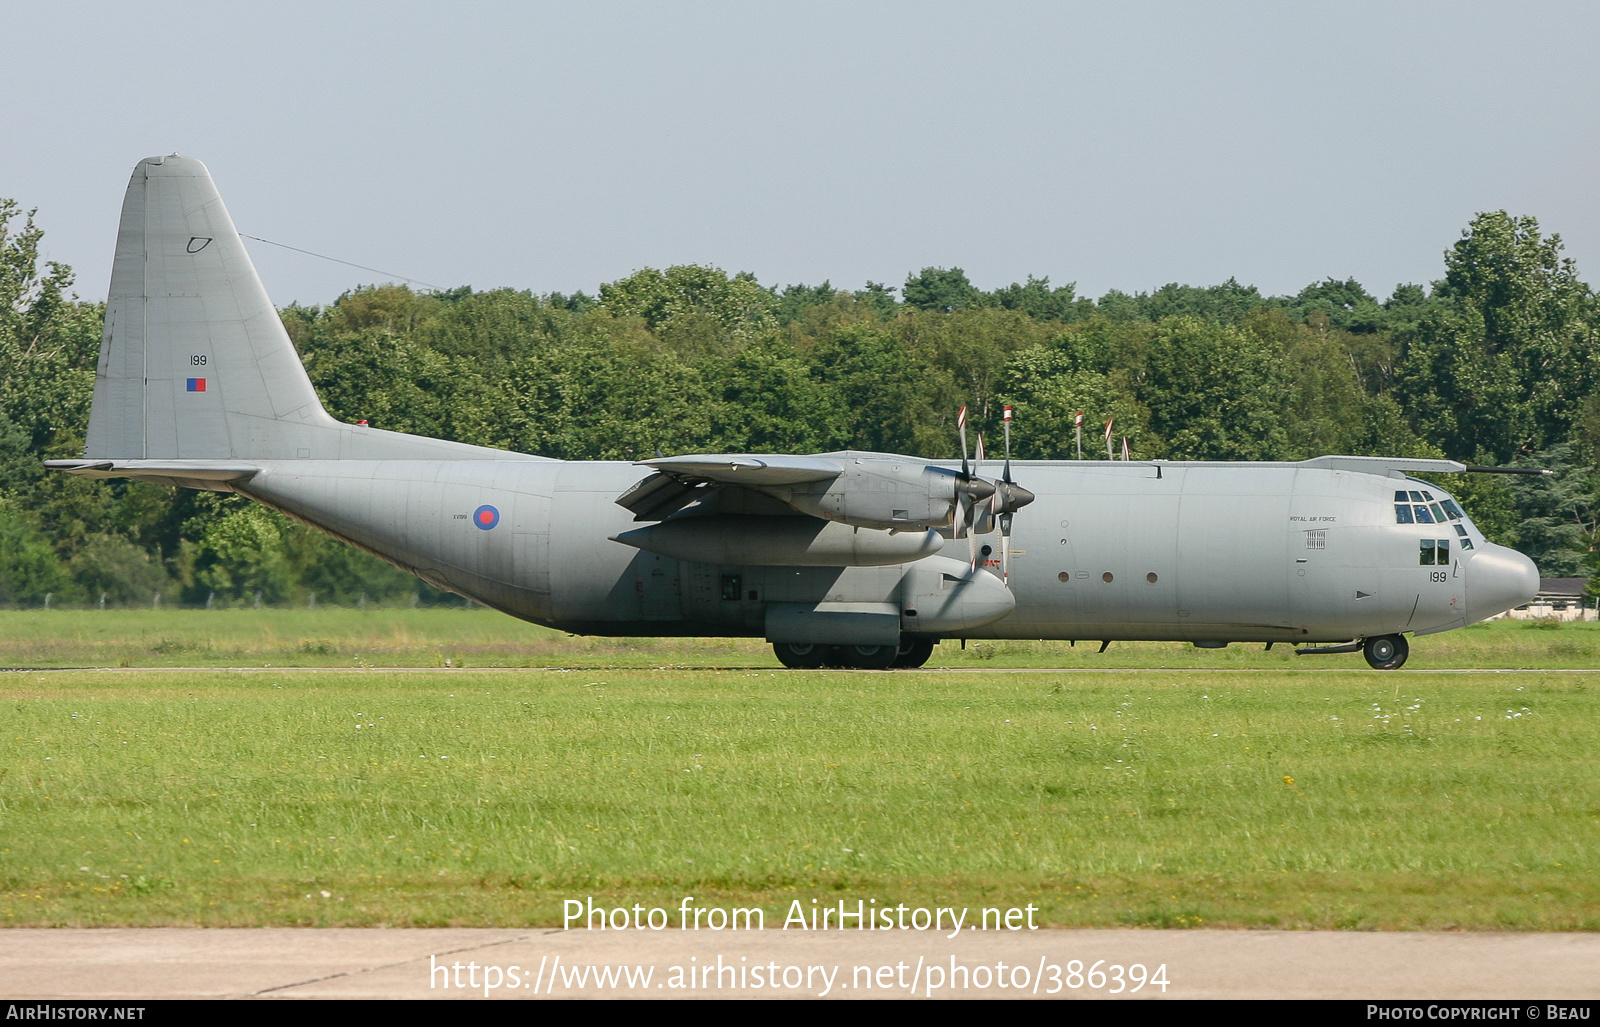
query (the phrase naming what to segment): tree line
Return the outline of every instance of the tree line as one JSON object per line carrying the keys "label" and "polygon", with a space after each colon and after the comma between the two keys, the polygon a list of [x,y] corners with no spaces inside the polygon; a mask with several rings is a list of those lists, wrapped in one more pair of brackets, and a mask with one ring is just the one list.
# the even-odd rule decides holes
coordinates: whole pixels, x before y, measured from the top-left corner
{"label": "tree line", "polygon": [[[899,286],[763,285],[753,275],[691,265],[639,270],[588,295],[463,288],[424,293],[391,284],[357,287],[329,305],[284,307],[280,315],[330,413],[385,428],[566,459],[636,460],[656,453],[878,451],[947,458],[956,452],[955,410],[968,404],[973,427],[997,435],[1001,405],[1015,405],[1014,455],[1023,459],[1073,457],[1075,414],[1085,412],[1085,458],[1106,459],[1101,430],[1109,418],[1118,455],[1124,438],[1134,459],[1291,460],[1328,453],[1449,457],[1471,463],[1551,467],[1555,478],[1444,477],[1491,538],[1528,551],[1546,576],[1588,576],[1595,565],[1600,422],[1595,353],[1600,306],[1555,235],[1542,234],[1536,220],[1493,211],[1476,216],[1444,255],[1443,277],[1427,286],[1403,283],[1381,300],[1353,279],[1326,278],[1290,296],[1267,296],[1237,281],[1087,297],[1042,277],[984,292],[958,268],[922,268]],[[35,214],[0,199],[0,603],[167,603],[454,602],[387,564],[235,496],[124,482],[93,482],[43,470],[41,460],[81,455],[105,307],[75,298],[70,267],[40,260]]]}

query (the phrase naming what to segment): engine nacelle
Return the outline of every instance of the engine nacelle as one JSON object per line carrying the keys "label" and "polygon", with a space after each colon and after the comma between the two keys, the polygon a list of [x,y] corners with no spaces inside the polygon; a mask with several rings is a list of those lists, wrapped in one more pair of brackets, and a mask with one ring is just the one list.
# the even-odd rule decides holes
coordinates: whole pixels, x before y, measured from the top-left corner
{"label": "engine nacelle", "polygon": [[967,563],[944,557],[935,557],[908,568],[901,581],[900,600],[902,628],[906,633],[951,636],[990,624],[1010,614],[1016,606],[1015,595],[998,577],[984,570],[973,571]]}
{"label": "engine nacelle", "polygon": [[765,489],[800,511],[821,518],[867,529],[924,529],[951,524],[959,475],[947,469],[910,462],[865,458],[857,458],[845,463],[843,473],[829,480]]}
{"label": "engine nacelle", "polygon": [[945,541],[936,532],[911,530],[893,533],[856,527],[813,517],[718,514],[698,517],[684,517],[625,532],[612,539],[640,549],[686,561],[713,564],[759,566],[885,566],[921,560],[937,553]]}

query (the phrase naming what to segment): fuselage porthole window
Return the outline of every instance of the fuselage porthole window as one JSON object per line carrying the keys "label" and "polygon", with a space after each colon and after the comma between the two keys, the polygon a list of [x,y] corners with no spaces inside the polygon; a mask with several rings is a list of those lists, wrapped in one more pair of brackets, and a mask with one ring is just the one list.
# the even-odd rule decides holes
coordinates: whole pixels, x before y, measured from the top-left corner
{"label": "fuselage porthole window", "polygon": [[1412,508],[1408,505],[1400,505],[1396,504],[1394,508],[1398,524],[1409,524],[1413,523]]}

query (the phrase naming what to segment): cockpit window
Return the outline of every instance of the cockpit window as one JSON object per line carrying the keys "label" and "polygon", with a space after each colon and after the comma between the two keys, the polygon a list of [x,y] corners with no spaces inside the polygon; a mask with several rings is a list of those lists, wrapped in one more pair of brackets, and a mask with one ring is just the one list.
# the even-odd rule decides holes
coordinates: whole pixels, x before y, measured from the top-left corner
{"label": "cockpit window", "polygon": [[1446,539],[1421,539],[1419,543],[1419,564],[1428,566],[1439,565],[1448,565],[1450,561],[1450,541]]}
{"label": "cockpit window", "polygon": [[[1395,508],[1396,524],[1440,524],[1463,521],[1466,515],[1462,509],[1454,500],[1447,497],[1435,501],[1431,493],[1426,491],[1395,490]],[[1465,538],[1465,530],[1458,524],[1457,531]],[[1471,548],[1470,543],[1465,548]]]}

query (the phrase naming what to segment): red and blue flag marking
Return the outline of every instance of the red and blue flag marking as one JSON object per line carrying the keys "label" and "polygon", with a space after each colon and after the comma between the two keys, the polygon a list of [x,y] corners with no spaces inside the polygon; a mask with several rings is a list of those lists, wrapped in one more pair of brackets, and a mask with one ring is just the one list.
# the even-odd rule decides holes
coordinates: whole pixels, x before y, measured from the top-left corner
{"label": "red and blue flag marking", "polygon": [[474,512],[472,520],[476,527],[483,530],[493,529],[500,521],[500,512],[493,505],[482,505]]}
{"label": "red and blue flag marking", "polygon": [[188,378],[186,381],[186,391],[191,392],[207,392],[207,378]]}

